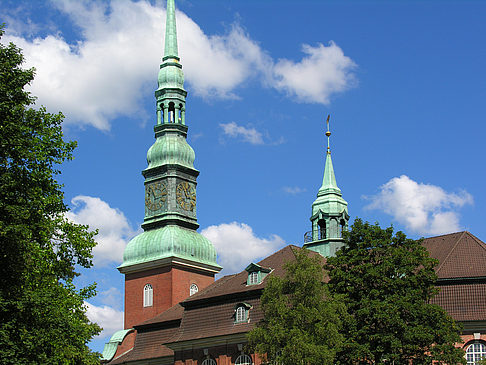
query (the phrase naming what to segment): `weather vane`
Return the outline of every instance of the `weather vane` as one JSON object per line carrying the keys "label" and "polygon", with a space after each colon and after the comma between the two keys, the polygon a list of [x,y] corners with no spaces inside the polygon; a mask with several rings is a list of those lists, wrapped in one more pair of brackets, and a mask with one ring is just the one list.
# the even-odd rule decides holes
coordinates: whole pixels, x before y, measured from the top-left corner
{"label": "weather vane", "polygon": [[331,133],[329,128],[330,114],[327,117],[326,123],[327,125],[327,130],[325,134],[326,134],[327,138],[327,153],[330,154],[330,137]]}

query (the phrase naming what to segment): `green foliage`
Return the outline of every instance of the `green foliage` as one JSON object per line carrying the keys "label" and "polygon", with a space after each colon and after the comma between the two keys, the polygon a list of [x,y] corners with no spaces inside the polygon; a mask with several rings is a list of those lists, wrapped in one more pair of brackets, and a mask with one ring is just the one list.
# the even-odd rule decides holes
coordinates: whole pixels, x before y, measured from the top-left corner
{"label": "green foliage", "polygon": [[347,341],[338,357],[341,364],[377,364],[381,363],[408,364],[431,364],[433,359],[440,364],[452,364],[465,363],[463,350],[455,348],[454,344],[461,341],[458,327],[451,317],[438,305],[430,304],[430,300],[437,292],[435,285],[437,278],[434,269],[438,261],[429,257],[426,249],[421,245],[421,241],[408,239],[402,232],[393,233],[393,228],[382,229],[376,224],[363,223],[360,219],[356,219],[350,231],[343,234],[347,245],[338,252],[336,256],[328,259],[326,267],[329,271],[330,279],[329,285],[331,293],[343,295],[347,308],[352,320],[346,323],[345,334]]}
{"label": "green foliage", "polygon": [[261,297],[261,302],[264,318],[248,335],[250,349],[258,353],[269,362],[283,365],[308,364],[334,364],[335,353],[340,349],[343,338],[339,331],[341,324],[341,317],[345,315],[345,309],[341,302],[331,297],[323,280],[322,257],[303,249],[295,252],[296,260],[286,263],[286,276],[282,278],[271,275]]}
{"label": "green foliage", "polygon": [[[45,108],[35,109],[28,107],[34,103],[34,98],[23,88],[33,80],[34,70],[22,70],[23,57],[20,50],[13,44],[6,45],[0,44],[0,278],[0,364],[99,364],[98,355],[90,352],[87,342],[100,331],[99,327],[88,320],[85,314],[84,300],[94,295],[94,285],[78,290],[73,286],[73,280],[77,275],[74,266],[91,267],[91,251],[95,244],[92,233],[88,232],[87,227],[73,224],[64,217],[68,209],[63,201],[62,187],[54,178],[60,173],[59,165],[66,160],[70,160],[76,143],[63,141],[61,125],[64,115],[47,113]],[[0,26],[0,37],[5,33]]]}

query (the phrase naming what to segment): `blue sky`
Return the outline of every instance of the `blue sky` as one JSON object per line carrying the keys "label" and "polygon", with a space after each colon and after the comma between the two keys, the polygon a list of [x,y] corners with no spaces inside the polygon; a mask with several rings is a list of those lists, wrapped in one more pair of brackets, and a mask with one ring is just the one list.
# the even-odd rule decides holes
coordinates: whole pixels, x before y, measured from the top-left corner
{"label": "blue sky", "polygon": [[[304,232],[310,230],[311,205],[323,178],[325,145],[324,124],[327,114],[331,114],[331,148],[337,181],[349,206],[350,215],[386,226],[390,224],[414,238],[467,229],[486,241],[485,149],[486,51],[486,2],[426,1],[332,1],[180,0],[176,1],[179,48],[186,79],[188,140],[196,153],[196,167],[201,171],[197,189],[199,230],[213,241],[218,251],[220,263],[229,274],[285,245],[302,243]],[[72,208],[71,219],[100,230],[94,268],[82,273],[78,285],[97,281],[99,294],[89,302],[88,314],[105,327],[104,333],[91,344],[99,352],[111,333],[122,326],[123,298],[123,277],[117,270],[126,243],[139,231],[143,216],[144,193],[141,172],[146,166],[145,153],[154,140],[154,93],[164,37],[165,1],[7,1],[0,3],[0,13],[8,31],[2,42],[12,41],[25,50],[26,66],[36,66],[38,75],[30,89],[51,112],[62,110],[65,115],[65,136],[79,142],[74,161],[63,166],[61,180],[65,185],[66,200]]]}

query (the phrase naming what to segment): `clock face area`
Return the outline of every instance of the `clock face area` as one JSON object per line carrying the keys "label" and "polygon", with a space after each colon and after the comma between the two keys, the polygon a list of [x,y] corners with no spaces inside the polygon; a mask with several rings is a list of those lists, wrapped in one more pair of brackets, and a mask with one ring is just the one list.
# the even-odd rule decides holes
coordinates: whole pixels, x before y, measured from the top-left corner
{"label": "clock face area", "polygon": [[145,187],[145,200],[146,212],[149,214],[153,214],[163,209],[166,209],[167,193],[167,185],[163,182],[154,182],[156,183],[147,184]]}
{"label": "clock face area", "polygon": [[196,191],[194,185],[187,182],[181,182],[177,184],[176,193],[176,199],[178,206],[184,210],[193,212],[196,206]]}

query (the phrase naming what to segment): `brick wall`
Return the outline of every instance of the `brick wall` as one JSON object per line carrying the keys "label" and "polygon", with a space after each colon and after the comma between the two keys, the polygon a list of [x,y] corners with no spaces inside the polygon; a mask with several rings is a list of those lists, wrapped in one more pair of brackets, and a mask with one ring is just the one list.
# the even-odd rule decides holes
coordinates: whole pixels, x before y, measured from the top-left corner
{"label": "brick wall", "polygon": [[[128,329],[159,314],[188,297],[190,285],[194,283],[201,290],[214,282],[214,274],[210,272],[197,271],[191,268],[172,266],[167,266],[135,273],[129,273],[125,275],[125,305],[124,328]],[[150,307],[143,307],[143,291],[146,284],[151,284],[153,289],[153,305]]]}

